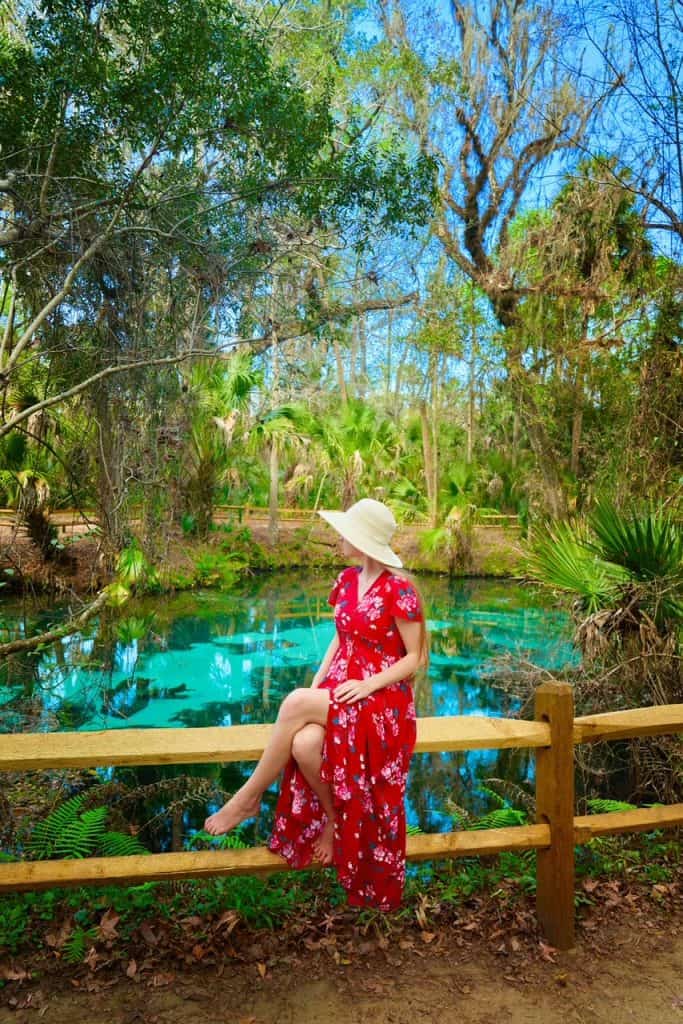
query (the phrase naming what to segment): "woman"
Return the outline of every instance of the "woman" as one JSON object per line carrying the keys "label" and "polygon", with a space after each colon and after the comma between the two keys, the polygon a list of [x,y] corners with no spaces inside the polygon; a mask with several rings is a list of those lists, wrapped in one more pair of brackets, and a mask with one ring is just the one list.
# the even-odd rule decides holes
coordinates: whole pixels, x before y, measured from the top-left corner
{"label": "woman", "polygon": [[342,537],[344,555],[360,563],[341,572],[330,594],[337,630],[310,688],[296,689],[284,699],[264,753],[250,778],[220,811],[206,819],[205,830],[212,834],[227,832],[242,821],[257,814],[263,792],[285,768],[269,848],[283,856],[292,867],[302,868],[314,859],[334,865],[351,904],[389,910],[399,906],[405,877],[405,783],[416,732],[412,679],[416,668],[427,661],[427,635],[419,597],[413,583],[391,571],[403,564],[389,545],[396,526],[392,513],[384,504],[365,498],[345,512],[319,512]]}

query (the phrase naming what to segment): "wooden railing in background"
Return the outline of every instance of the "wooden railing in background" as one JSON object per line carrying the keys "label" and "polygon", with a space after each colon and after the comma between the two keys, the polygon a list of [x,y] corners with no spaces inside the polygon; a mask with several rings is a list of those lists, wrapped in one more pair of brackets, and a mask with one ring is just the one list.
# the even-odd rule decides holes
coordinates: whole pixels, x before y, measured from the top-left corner
{"label": "wooden railing in background", "polygon": [[[86,533],[98,528],[98,516],[95,510],[58,509],[49,512],[49,522],[57,531],[58,535],[66,535],[76,533]],[[267,522],[269,518],[269,509],[257,506],[219,505],[213,509],[213,518],[216,523],[226,522],[234,518],[238,523],[257,522]],[[477,512],[475,526],[482,528],[502,528],[513,529],[519,527],[519,516],[512,514]],[[308,509],[278,508],[278,518],[281,522],[298,523],[303,524],[316,521],[316,511]],[[16,520],[16,510],[0,508],[0,531],[14,531],[22,536],[26,535],[26,528]],[[422,515],[416,515],[407,526],[428,526],[428,518]]]}
{"label": "wooden railing in background", "polygon": [[[569,684],[548,682],[536,689],[536,721],[470,716],[426,718],[418,720],[417,752],[432,752],[479,749],[532,748],[536,750],[536,823],[508,828],[410,836],[406,845],[409,860],[435,860],[453,857],[494,854],[506,850],[537,849],[537,913],[548,940],[559,949],[571,948],[574,941],[574,847],[601,835],[676,827],[683,824],[683,804],[584,816],[574,816],[574,744],[587,742],[683,732],[683,703],[573,718],[573,693]],[[269,736],[271,725],[249,725],[224,728],[173,729],[0,735],[0,772],[124,765],[210,763],[258,759]],[[113,882],[122,883],[290,870],[282,859],[263,848],[241,850],[204,851],[53,861],[0,863],[0,892]]]}

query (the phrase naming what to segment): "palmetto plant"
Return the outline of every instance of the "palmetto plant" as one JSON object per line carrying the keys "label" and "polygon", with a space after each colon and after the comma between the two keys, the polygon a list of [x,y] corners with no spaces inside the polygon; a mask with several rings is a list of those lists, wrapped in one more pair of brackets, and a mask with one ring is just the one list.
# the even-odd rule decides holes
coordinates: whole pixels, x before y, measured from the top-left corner
{"label": "palmetto plant", "polygon": [[240,412],[246,410],[252,393],[262,380],[262,374],[254,368],[249,354],[237,353],[228,360],[193,364],[186,382],[192,407],[183,467],[187,510],[194,517],[197,531],[202,536],[206,534],[210,525],[213,507],[220,490],[228,480],[234,460],[234,437]]}
{"label": "palmetto plant", "polygon": [[671,512],[661,509],[641,514],[621,512],[603,501],[585,521],[554,523],[535,539],[527,564],[529,574],[544,584],[575,596],[574,611],[579,623],[576,638],[587,655],[603,654],[613,645],[622,648],[627,645],[636,652],[675,655],[683,619],[683,528]]}
{"label": "palmetto plant", "polygon": [[400,444],[398,433],[394,422],[367,404],[353,399],[336,410],[330,410],[323,416],[317,417],[312,424],[311,436],[320,454],[320,462],[336,485],[344,509],[352,504],[372,485],[380,485],[395,476]]}

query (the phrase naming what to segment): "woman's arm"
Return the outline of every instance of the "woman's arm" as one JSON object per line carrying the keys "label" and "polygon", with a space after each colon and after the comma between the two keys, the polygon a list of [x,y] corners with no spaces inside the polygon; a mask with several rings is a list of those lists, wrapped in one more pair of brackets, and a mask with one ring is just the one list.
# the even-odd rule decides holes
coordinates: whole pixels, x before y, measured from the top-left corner
{"label": "woman's arm", "polygon": [[387,686],[412,676],[420,664],[420,648],[421,626],[420,622],[396,619],[396,624],[406,649],[406,654],[388,668],[363,680],[348,680],[334,689],[334,698],[342,702],[353,703],[368,696],[372,693]]}
{"label": "woman's arm", "polygon": [[320,666],[314,675],[311,688],[318,688],[325,676],[333,658],[339,647],[339,639],[338,634],[336,631],[330,643]]}

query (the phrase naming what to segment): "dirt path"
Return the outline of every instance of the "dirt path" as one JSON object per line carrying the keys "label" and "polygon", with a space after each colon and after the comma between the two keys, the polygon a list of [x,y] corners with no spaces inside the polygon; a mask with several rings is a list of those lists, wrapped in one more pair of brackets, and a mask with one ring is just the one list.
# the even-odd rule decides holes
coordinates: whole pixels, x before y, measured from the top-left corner
{"label": "dirt path", "polygon": [[517,956],[493,952],[489,945],[475,942],[458,945],[457,936],[440,936],[428,945],[377,951],[349,959],[320,950],[268,967],[226,960],[216,967],[156,975],[140,981],[123,975],[50,978],[17,987],[10,985],[0,995],[0,1024],[27,1024],[44,1018],[52,1024],[254,1024],[319,1024],[330,1021],[340,1024],[507,1024],[683,1024],[683,917],[677,913],[654,923],[638,915],[621,914],[619,923],[581,938],[574,950],[563,954],[541,947]]}

